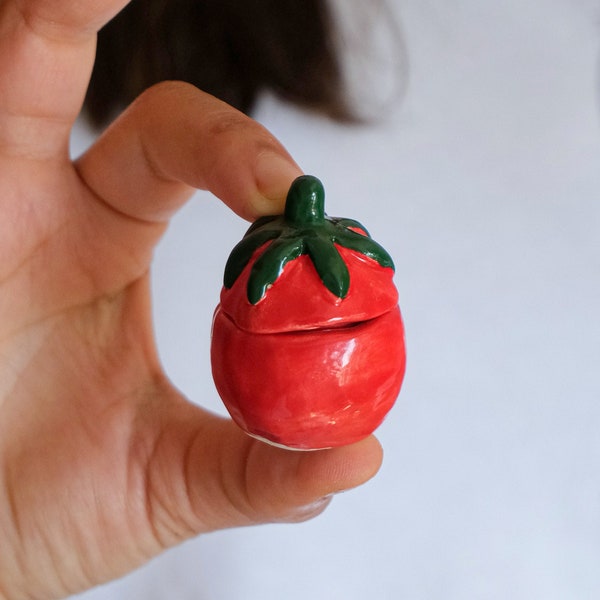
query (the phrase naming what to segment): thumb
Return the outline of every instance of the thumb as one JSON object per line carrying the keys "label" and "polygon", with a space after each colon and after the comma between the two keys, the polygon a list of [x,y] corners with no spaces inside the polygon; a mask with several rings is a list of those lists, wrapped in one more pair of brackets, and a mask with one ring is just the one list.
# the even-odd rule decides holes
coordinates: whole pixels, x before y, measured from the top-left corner
{"label": "thumb", "polygon": [[382,448],[373,436],[350,446],[321,451],[301,452],[276,448],[248,436],[230,421],[214,415],[179,398],[160,408],[155,418],[147,422],[148,431],[154,429],[155,442],[151,458],[145,465],[146,503],[150,524],[164,549],[197,534],[224,528],[272,522],[299,522],[315,516],[324,510],[333,494],[358,486],[371,478],[381,466]]}

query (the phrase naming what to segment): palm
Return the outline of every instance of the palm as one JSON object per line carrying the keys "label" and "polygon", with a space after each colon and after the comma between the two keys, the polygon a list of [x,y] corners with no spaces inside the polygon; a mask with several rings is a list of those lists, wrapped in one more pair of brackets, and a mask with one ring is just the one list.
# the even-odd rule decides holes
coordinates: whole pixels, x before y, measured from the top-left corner
{"label": "palm", "polygon": [[[2,222],[2,240],[19,251],[1,256],[0,268],[3,278],[0,381],[3,385],[0,430],[0,451],[5,458],[4,489],[10,492],[0,505],[0,528],[9,537],[27,534],[17,556],[34,558],[41,542],[47,551],[48,564],[24,566],[27,573],[39,572],[40,581],[51,581],[52,564],[67,546],[80,549],[82,565],[93,568],[102,556],[110,556],[108,542],[123,550],[102,576],[114,575],[115,569],[148,558],[164,540],[153,539],[145,507],[135,505],[145,497],[141,474],[153,444],[152,434],[144,438],[140,407],[151,398],[153,386],[160,385],[160,372],[155,361],[149,327],[146,276],[151,242],[160,234],[162,227],[129,221],[97,200],[80,182],[72,166],[46,172],[34,164],[27,179],[27,197],[11,197],[8,189],[2,194],[9,216]],[[88,534],[91,523],[101,523],[106,536],[98,540]],[[87,585],[84,569],[73,578],[75,589]],[[136,539],[127,534],[137,519],[137,531],[148,530]],[[126,227],[131,235],[122,236]]]}
{"label": "palm", "polygon": [[299,520],[317,513],[327,502],[313,503],[324,495],[365,482],[377,469],[382,455],[373,438],[353,447],[300,455],[253,442],[229,423],[189,404],[169,383],[158,364],[152,338],[148,280],[152,251],[172,215],[196,186],[211,190],[243,217],[275,212],[298,169],[280,145],[264,129],[218,101],[184,84],[166,84],[149,91],[74,165],[68,158],[69,131],[78,113],[93,60],[95,32],[126,0],[107,0],[83,5],[65,0],[4,2],[0,11],[0,141],[0,535],[0,600],[30,597],[59,597],[124,573],[165,548],[198,533],[222,527],[277,520]]}

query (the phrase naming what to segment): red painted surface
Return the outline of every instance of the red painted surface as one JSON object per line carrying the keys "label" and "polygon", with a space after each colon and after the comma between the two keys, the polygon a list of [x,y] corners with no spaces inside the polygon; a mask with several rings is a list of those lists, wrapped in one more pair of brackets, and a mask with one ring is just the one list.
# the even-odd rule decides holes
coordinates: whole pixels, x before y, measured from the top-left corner
{"label": "red painted surface", "polygon": [[233,419],[249,433],[278,444],[297,449],[316,449],[350,444],[367,436],[377,428],[394,403],[400,390],[405,368],[404,334],[400,313],[397,307],[374,319],[355,325],[326,329],[265,334],[248,332],[241,329],[218,307],[214,317],[212,355],[213,375],[218,390]]}
{"label": "red painted surface", "polygon": [[290,262],[262,300],[252,306],[245,297],[249,271],[260,249],[230,290],[223,289],[213,322],[211,357],[213,375],[217,389],[232,418],[247,432],[270,442],[297,449],[316,449],[350,444],[367,436],[378,427],[398,396],[405,370],[405,349],[403,324],[397,304],[398,296],[392,279],[394,270],[382,267],[375,261],[345,248],[338,248],[350,271],[350,291],[342,301],[324,287],[308,257],[302,256]]}

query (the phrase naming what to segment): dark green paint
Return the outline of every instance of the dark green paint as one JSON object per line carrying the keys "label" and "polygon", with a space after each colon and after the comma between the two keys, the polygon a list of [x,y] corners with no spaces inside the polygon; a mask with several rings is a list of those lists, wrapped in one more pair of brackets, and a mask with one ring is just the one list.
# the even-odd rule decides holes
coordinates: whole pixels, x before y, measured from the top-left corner
{"label": "dark green paint", "polygon": [[[365,228],[359,223],[351,219],[328,217],[324,211],[324,190],[320,181],[312,176],[301,176],[294,181],[287,196],[284,214],[259,218],[248,230],[244,237],[232,251],[225,267],[224,286],[231,288],[258,248],[266,243],[271,242],[253,265],[248,282],[247,296],[250,303],[255,304],[259,302],[279,276],[287,263],[305,254],[309,256],[325,287],[338,297],[343,298],[347,295],[350,283],[349,271],[334,244],[353,250],[375,260],[383,267],[394,268],[392,259],[382,247],[371,239]],[[348,228],[358,228],[365,232],[366,236],[355,232]]]}

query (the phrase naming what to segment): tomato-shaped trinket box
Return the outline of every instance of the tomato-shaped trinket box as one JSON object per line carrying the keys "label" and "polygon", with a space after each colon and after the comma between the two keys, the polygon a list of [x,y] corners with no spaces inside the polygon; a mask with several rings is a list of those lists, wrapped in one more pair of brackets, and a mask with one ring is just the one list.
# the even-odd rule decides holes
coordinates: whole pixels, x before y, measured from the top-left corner
{"label": "tomato-shaped trinket box", "polygon": [[259,218],[248,230],[227,261],[220,301],[213,318],[211,353],[212,371],[217,390],[234,421],[249,434],[276,445],[302,450],[329,448],[353,443],[369,435],[378,427],[398,397],[405,369],[404,331],[398,304],[398,294],[393,282],[394,266],[389,254],[372,239],[361,224],[351,219],[328,217],[324,211],[324,191],[319,179],[303,175],[294,181],[288,194],[284,214]]}

